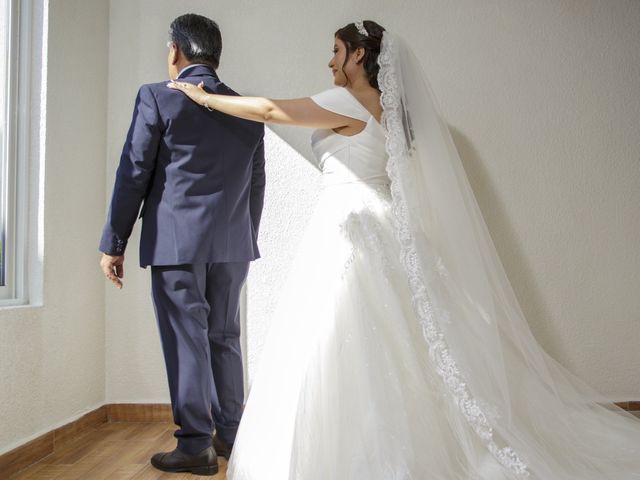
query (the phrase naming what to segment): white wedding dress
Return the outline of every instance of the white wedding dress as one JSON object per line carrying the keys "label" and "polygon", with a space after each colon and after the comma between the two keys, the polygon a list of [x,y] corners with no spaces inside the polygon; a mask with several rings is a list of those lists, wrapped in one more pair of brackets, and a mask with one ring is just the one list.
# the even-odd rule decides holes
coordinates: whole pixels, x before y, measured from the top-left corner
{"label": "white wedding dress", "polygon": [[[348,138],[329,130],[317,130],[312,137],[313,151],[322,172],[323,188],[274,317],[243,416],[227,471],[228,480],[495,480],[518,479],[561,480],[640,480],[640,423],[582,384],[542,351],[522,320],[511,292],[504,285],[498,266],[495,271],[478,233],[478,250],[456,248],[456,235],[443,242],[437,235],[451,225],[438,220],[439,211],[418,213],[429,220],[422,229],[408,230],[402,219],[427,206],[397,202],[405,199],[397,186],[421,195],[419,179],[390,164],[403,156],[395,153],[401,140],[388,135],[395,86],[382,85],[386,131],[346,88],[336,87],[311,97],[322,108],[366,122],[365,130]],[[469,275],[456,276],[475,260],[486,266],[473,269],[480,289],[474,290]],[[432,181],[430,195],[448,180],[444,169]],[[454,203],[446,203],[443,219],[456,212]],[[490,303],[482,304],[484,288],[491,288]],[[420,124],[419,111],[408,123]],[[405,156],[414,155],[419,143]]]}
{"label": "white wedding dress", "polygon": [[367,122],[363,132],[347,137],[326,129],[313,132],[312,147],[322,173],[323,189],[299,251],[264,348],[241,423],[227,476],[231,480],[310,480],[475,479],[466,456],[474,455],[473,463],[487,461],[486,469],[494,473],[486,478],[499,479],[499,468],[470,431],[467,439],[454,438],[445,412],[449,407],[428,364],[428,349],[414,316],[408,282],[400,265],[399,250],[391,217],[389,181],[386,171],[385,136],[381,124],[344,88],[338,87],[310,97],[323,108]]}

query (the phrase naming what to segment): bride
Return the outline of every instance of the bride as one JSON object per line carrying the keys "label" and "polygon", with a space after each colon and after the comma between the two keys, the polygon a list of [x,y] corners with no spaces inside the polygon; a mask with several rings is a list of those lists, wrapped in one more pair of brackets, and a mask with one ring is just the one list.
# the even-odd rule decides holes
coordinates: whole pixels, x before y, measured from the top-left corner
{"label": "bride", "polygon": [[169,84],[206,108],[256,121],[313,127],[312,148],[322,174],[323,190],[278,307],[234,444],[227,475],[231,480],[392,480],[491,480],[516,479],[571,480],[640,480],[640,422],[575,377],[545,353],[533,337],[500,262],[449,133],[418,62],[403,42],[372,21],[354,22],[335,32],[334,56],[329,63],[336,87],[307,98],[287,100],[212,95],[190,83]]}

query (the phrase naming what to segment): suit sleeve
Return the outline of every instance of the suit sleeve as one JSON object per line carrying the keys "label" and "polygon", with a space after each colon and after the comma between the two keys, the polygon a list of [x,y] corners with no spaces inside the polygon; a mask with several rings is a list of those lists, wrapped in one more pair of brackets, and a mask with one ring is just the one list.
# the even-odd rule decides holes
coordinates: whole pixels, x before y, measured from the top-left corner
{"label": "suit sleeve", "polygon": [[257,238],[264,203],[265,177],[264,136],[260,141],[253,156],[253,168],[251,184],[250,205],[250,212],[254,234]]}
{"label": "suit sleeve", "polygon": [[103,252],[110,255],[123,255],[126,248],[127,242],[132,230],[142,203],[147,193],[155,169],[158,150],[163,130],[157,104],[149,86],[140,87],[136,100],[131,125],[123,148],[117,173],[111,202],[106,223],[104,227],[99,249]]}

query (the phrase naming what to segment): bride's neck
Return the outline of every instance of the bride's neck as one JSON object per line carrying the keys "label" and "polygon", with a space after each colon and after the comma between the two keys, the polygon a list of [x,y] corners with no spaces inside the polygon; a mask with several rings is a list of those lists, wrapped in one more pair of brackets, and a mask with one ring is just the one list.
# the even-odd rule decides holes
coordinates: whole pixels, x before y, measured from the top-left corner
{"label": "bride's neck", "polygon": [[369,84],[368,79],[363,75],[362,75],[351,81],[347,88],[353,91],[358,92],[365,92],[374,88]]}

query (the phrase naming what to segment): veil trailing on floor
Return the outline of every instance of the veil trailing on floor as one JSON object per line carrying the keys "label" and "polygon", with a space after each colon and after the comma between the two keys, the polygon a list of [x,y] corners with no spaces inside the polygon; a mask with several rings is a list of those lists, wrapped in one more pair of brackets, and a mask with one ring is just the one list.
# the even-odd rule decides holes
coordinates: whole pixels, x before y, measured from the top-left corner
{"label": "veil trailing on floor", "polygon": [[453,425],[463,440],[467,431],[474,431],[511,478],[603,480],[640,479],[640,420],[615,406],[613,401],[582,382],[544,352],[533,336],[502,266],[472,191],[446,124],[443,120],[426,76],[418,61],[399,37],[385,31],[378,63],[380,67],[378,79],[382,94],[383,116],[389,160],[387,170],[391,180],[392,202],[404,269],[410,284],[416,315],[429,348],[430,360],[452,405]]}

